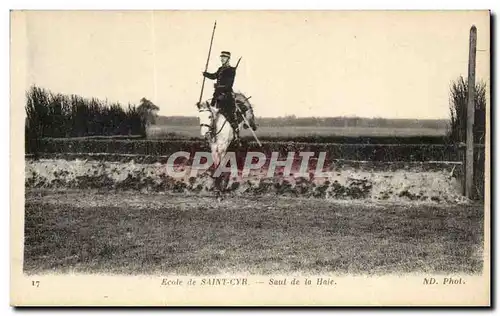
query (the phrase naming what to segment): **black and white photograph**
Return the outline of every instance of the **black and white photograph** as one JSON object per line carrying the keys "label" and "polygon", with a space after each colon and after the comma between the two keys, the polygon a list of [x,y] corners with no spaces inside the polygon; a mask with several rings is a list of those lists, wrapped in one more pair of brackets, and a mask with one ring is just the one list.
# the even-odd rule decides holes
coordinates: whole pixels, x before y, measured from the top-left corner
{"label": "black and white photograph", "polygon": [[357,306],[420,305],[490,306],[490,30],[491,16],[488,10],[436,11],[207,11],[171,10],[89,11],[11,10],[11,123],[13,195],[11,230],[12,305],[234,306],[305,305]]}

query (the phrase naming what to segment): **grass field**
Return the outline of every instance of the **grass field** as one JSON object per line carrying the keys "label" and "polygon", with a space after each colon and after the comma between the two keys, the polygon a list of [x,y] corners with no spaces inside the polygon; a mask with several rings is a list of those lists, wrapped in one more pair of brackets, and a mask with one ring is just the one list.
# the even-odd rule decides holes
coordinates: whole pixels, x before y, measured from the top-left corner
{"label": "grass field", "polygon": [[[422,128],[400,128],[378,127],[336,127],[314,126],[287,126],[283,127],[277,126],[264,126],[257,129],[256,133],[258,137],[264,137],[283,138],[301,136],[301,137],[320,136],[340,136],[355,137],[364,136],[368,137],[381,136],[406,137],[411,136],[442,136],[446,135],[446,129]],[[146,130],[148,138],[188,138],[199,137],[199,126],[193,125],[152,125]],[[253,136],[249,130],[241,129],[241,136]]]}
{"label": "grass field", "polygon": [[70,271],[92,273],[100,272],[133,274],[156,273],[205,274],[240,272],[268,274],[293,272],[351,274],[377,274],[415,272],[477,273],[482,269],[483,205],[475,205],[386,204],[344,203],[312,199],[264,197],[259,199],[229,198],[217,203],[213,198],[178,195],[138,195],[123,193],[85,191],[38,191],[28,190],[26,195],[24,268],[26,273],[61,272]]}

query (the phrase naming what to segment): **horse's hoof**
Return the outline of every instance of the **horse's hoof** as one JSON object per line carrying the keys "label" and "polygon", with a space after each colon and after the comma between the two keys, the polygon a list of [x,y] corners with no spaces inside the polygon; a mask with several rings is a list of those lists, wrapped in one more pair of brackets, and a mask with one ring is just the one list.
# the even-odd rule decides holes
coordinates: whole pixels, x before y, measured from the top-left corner
{"label": "horse's hoof", "polygon": [[219,202],[221,202],[223,199],[222,195],[220,191],[217,191],[216,194],[216,200]]}

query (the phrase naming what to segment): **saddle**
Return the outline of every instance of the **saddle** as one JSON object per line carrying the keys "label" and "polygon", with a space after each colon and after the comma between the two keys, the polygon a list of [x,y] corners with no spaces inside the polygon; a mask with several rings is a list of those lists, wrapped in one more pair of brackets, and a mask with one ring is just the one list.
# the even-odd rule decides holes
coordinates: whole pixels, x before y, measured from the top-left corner
{"label": "saddle", "polygon": [[[254,131],[257,129],[253,120],[249,122],[251,126],[247,125],[243,117],[247,115],[247,111],[251,110],[245,103],[246,100],[241,100],[237,98],[237,93],[233,92],[225,92],[217,96],[216,100],[212,100],[212,103],[229,122],[233,122],[233,124],[238,125],[243,122],[243,128],[247,129],[251,127]],[[221,106],[221,102],[227,102],[225,106]],[[227,104],[230,102],[232,104]],[[230,93],[230,96],[227,95]]]}

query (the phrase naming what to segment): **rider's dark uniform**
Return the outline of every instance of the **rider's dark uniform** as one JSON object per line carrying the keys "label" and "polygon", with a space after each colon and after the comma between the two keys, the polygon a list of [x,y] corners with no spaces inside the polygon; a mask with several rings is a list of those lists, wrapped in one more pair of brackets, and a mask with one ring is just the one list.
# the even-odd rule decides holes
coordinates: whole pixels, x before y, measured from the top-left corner
{"label": "rider's dark uniform", "polygon": [[[216,82],[214,85],[214,92],[212,100],[210,105],[219,107],[222,113],[229,121],[235,130],[237,129],[237,124],[235,116],[235,107],[233,97],[233,87],[236,71],[236,69],[227,64],[228,65],[223,65],[214,73],[203,72],[204,76],[209,79],[216,80]],[[230,53],[227,52],[222,52],[222,55]]]}

